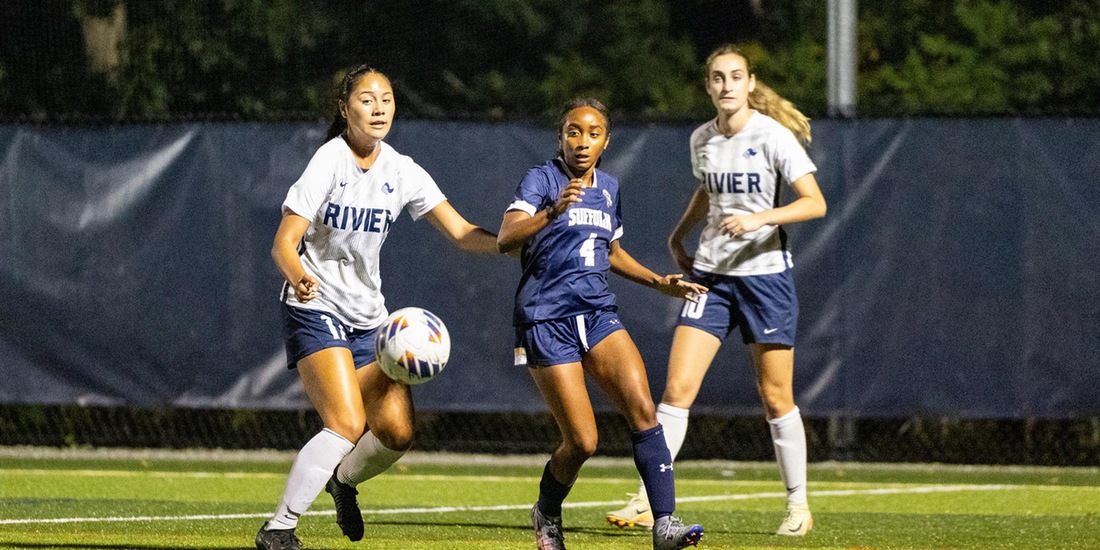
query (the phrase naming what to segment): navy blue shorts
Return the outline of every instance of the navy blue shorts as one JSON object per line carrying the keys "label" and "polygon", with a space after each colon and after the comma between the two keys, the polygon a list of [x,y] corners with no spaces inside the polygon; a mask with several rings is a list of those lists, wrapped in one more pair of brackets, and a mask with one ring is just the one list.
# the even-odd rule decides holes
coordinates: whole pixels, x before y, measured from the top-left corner
{"label": "navy blue shorts", "polygon": [[709,292],[698,297],[698,303],[685,302],[676,325],[697,328],[724,340],[735,327],[739,328],[744,343],[764,343],[794,346],[799,307],[790,269],[780,273],[748,276],[728,276],[693,270],[691,280],[708,287]]}
{"label": "navy blue shorts", "polygon": [[352,328],[344,324],[335,316],[326,312],[290,306],[284,303],[284,334],[288,369],[296,368],[297,362],[318,351],[333,347],[343,347],[351,350],[354,364],[358,368],[375,361],[376,356],[374,339],[377,328],[366,330]]}
{"label": "navy blue shorts", "polygon": [[516,327],[515,354],[515,364],[533,367],[544,367],[568,363],[580,362],[582,358],[589,350],[615,331],[624,329],[616,312],[609,310],[599,310],[588,313]]}

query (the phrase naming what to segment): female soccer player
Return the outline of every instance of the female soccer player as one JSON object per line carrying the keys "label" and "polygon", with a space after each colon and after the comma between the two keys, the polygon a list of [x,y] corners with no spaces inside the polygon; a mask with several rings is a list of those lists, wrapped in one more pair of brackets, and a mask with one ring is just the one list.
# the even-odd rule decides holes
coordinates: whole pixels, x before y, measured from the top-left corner
{"label": "female soccer player", "polygon": [[286,346],[289,366],[298,370],[307,396],[322,418],[324,428],[299,451],[289,474],[284,494],[274,516],[257,533],[255,543],[259,550],[298,550],[301,544],[294,533],[299,517],[324,488],[334,496],[340,528],[353,542],[363,537],[363,524],[354,486],[386,470],[410,447],[413,436],[413,406],[409,387],[387,378],[375,362],[373,335],[388,313],[380,291],[379,252],[391,225],[405,208],[415,220],[423,217],[460,249],[483,254],[498,254],[495,235],[470,223],[453,208],[426,171],[383,141],[392,125],[396,102],[389,78],[365,65],[348,71],[338,91],[338,107],[325,144],[316,152],[282,205],[283,214],[271,253],[286,282],[283,289]]}
{"label": "female soccer player", "polygon": [[621,247],[622,226],[619,181],[596,167],[609,142],[610,126],[606,108],[595,99],[576,99],[566,105],[559,120],[559,157],[529,170],[519,185],[513,202],[507,209],[497,238],[502,252],[521,248],[522,274],[515,300],[516,364],[527,366],[558,424],[563,440],[544,467],[538,499],[530,514],[539,550],[564,550],[561,507],[583,463],[595,452],[598,437],[594,414],[585,385],[586,372],[610,398],[631,426],[635,463],[652,499],[655,522],[653,544],[656,550],[677,549],[697,544],[704,534],[700,525],[685,525],[674,516],[675,492],[670,455],[656,417],[642,358],[616,314],[615,298],[608,286],[608,271],[672,296],[691,299],[706,292],[705,287],[682,280],[680,275],[659,276],[639,263]]}
{"label": "female soccer player", "polygon": [[[707,286],[711,291],[683,307],[671,346],[666,387],[656,415],[664,427],[671,455],[675,457],[685,438],[689,410],[700,389],[704,377],[723,340],[737,327],[750,351],[758,389],[769,424],[781,476],[787,488],[787,514],[776,535],[803,536],[813,525],[806,494],[806,445],[803,423],[793,398],[793,350],[798,309],[791,271],[793,264],[782,225],[823,217],[827,207],[814,176],[816,168],[797,139],[809,143],[809,121],[790,103],[757,81],[747,56],[729,44],[716,49],[706,60],[706,89],[717,109],[717,117],[697,128],[690,137],[692,168],[698,184],[682,217],[667,241],[672,255],[681,268],[692,272],[692,279]],[[607,513],[608,521],[619,526],[652,524],[644,484],[624,509]],[[705,218],[705,224],[694,259],[687,254],[681,241]],[[788,183],[798,197],[784,206],[778,206],[782,182]]]}

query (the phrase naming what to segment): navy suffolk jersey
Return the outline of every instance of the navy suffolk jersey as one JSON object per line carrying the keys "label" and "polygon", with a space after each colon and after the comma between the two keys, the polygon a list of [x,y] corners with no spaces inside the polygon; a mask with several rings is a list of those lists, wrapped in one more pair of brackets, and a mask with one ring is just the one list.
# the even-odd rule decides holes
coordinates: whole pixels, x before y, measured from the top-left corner
{"label": "navy suffolk jersey", "polygon": [[[585,195],[523,246],[521,254],[522,275],[516,295],[514,323],[520,325],[572,316],[601,309],[615,309],[615,298],[608,287],[608,275],[610,271],[609,248],[611,242],[622,235],[618,180],[596,169],[592,187],[584,189]],[[559,160],[554,160],[529,170],[517,189],[514,200],[507,210],[522,210],[532,215],[553,205],[570,181],[560,167]]]}

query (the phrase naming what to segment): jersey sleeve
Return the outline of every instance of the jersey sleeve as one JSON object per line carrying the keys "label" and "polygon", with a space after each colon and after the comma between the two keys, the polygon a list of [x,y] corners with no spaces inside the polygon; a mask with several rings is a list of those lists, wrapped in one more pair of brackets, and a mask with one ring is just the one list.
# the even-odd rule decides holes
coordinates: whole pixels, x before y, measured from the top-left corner
{"label": "jersey sleeve", "polygon": [[518,210],[523,211],[532,216],[552,202],[550,195],[550,187],[548,179],[542,171],[536,168],[528,171],[517,188],[512,202],[505,211]]}
{"label": "jersey sleeve", "polygon": [[805,150],[794,135],[787,129],[786,131],[776,132],[773,141],[775,155],[773,161],[777,171],[790,184],[806,174],[816,172],[816,167]]}
{"label": "jersey sleeve", "polygon": [[700,163],[700,158],[699,151],[700,145],[698,141],[698,132],[693,132],[693,133],[689,142],[689,149],[692,173],[696,181],[700,181],[703,179],[703,175]]}
{"label": "jersey sleeve", "polygon": [[405,157],[402,162],[400,188],[404,191],[405,208],[409,213],[413,220],[417,220],[447,199],[429,173],[411,159]]}
{"label": "jersey sleeve", "polygon": [[284,212],[288,211],[312,221],[325,201],[334,184],[335,170],[333,155],[334,148],[329,147],[322,147],[313,156],[302,174],[289,190],[282,206]]}
{"label": "jersey sleeve", "polygon": [[613,220],[613,233],[610,241],[612,241],[619,239],[623,236],[623,224],[621,194],[620,187],[616,186],[614,201],[615,206]]}

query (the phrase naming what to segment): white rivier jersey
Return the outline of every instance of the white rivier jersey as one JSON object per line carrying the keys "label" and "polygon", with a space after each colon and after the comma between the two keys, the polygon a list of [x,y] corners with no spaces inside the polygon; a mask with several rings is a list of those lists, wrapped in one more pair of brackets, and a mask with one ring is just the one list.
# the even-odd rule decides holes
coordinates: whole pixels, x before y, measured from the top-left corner
{"label": "white rivier jersey", "polygon": [[401,154],[382,141],[378,157],[369,170],[360,169],[343,137],[337,137],[324,144],[314,155],[300,178],[289,190],[283,208],[311,221],[299,250],[304,269],[321,281],[317,297],[304,304],[296,300],[293,290],[284,284],[282,299],[292,306],[330,312],[347,325],[361,329],[375,328],[388,314],[380,289],[379,252],[391,226],[405,207],[415,221],[446,199],[430,175],[410,158]]}
{"label": "white rivier jersey", "polygon": [[725,275],[739,276],[778,273],[793,265],[787,246],[785,234],[780,226],[767,225],[738,237],[732,237],[721,232],[718,224],[729,215],[756,213],[779,206],[781,180],[789,184],[803,175],[817,171],[815,166],[793,133],[773,119],[754,110],[748,122],[735,136],[727,137],[719,131],[716,120],[703,124],[692,133],[690,140],[693,173],[709,198],[709,209],[694,260],[694,267],[702,271]]}

